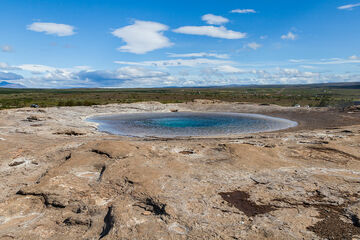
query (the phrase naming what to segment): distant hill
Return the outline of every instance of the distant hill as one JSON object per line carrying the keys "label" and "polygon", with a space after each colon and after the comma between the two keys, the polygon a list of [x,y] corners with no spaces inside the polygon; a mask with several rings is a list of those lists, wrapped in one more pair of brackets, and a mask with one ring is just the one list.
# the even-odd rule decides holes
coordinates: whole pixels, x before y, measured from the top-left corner
{"label": "distant hill", "polygon": [[0,84],[0,88],[26,88],[24,85],[20,84],[12,83],[4,81],[1,81]]}
{"label": "distant hill", "polygon": [[[303,84],[270,84],[266,85],[246,84],[238,84],[220,85],[212,86],[214,85],[202,86],[171,86],[161,87],[147,88],[150,89],[176,89],[180,88],[185,89],[208,89],[231,88],[326,88],[349,89],[360,89],[360,82],[336,82],[332,83],[325,83]],[[6,82],[8,81],[0,81],[0,88],[28,88],[21,84]],[[80,87],[76,88],[52,88],[55,89],[80,89],[85,90],[106,89],[110,90],[113,89],[120,89],[118,88],[104,88],[98,87],[100,88],[93,88]],[[128,89],[134,89],[133,87]],[[122,89],[127,89],[125,88],[119,88]],[[138,88],[141,89],[143,88]]]}
{"label": "distant hill", "polygon": [[210,85],[206,86],[191,86],[187,87],[179,86],[173,86],[163,87],[167,89],[170,88],[196,88],[200,89],[205,88],[215,88],[213,89],[220,88],[330,88],[351,89],[360,89],[360,82],[336,82],[334,83],[325,83],[303,84],[267,84],[263,85],[249,84],[238,84],[220,85],[214,86]]}

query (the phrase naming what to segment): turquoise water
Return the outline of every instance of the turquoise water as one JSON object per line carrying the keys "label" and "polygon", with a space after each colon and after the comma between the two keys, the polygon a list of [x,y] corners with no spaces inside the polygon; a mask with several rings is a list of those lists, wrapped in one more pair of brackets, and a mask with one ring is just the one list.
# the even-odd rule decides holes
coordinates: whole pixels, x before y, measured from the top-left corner
{"label": "turquoise water", "polygon": [[[214,117],[204,116],[191,116],[185,117],[179,116],[176,116],[172,117],[155,118],[143,121],[143,124],[149,126],[160,126],[168,128],[197,128],[201,127],[202,128],[220,126],[224,125],[228,125],[233,123],[237,120],[235,120],[231,118],[219,118],[218,116]],[[137,123],[142,124],[141,120]]]}
{"label": "turquoise water", "polygon": [[122,114],[101,116],[90,118],[89,121],[96,122],[100,131],[108,132],[113,134],[131,136],[137,136],[141,137],[148,136],[168,137],[183,136],[218,136],[271,131],[283,129],[296,126],[297,123],[289,120],[271,117],[255,114],[227,113],[210,113],[188,112],[179,112],[177,113],[142,113]]}

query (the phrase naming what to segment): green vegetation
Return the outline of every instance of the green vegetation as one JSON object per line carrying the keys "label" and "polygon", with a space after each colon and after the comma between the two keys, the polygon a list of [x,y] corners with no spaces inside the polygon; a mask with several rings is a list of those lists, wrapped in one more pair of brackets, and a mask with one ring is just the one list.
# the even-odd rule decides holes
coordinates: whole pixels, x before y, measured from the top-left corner
{"label": "green vegetation", "polygon": [[360,101],[360,88],[358,84],[352,87],[344,86],[333,86],[321,85],[319,86],[307,85],[301,86],[277,86],[255,87],[237,87],[215,88],[173,88],[151,89],[0,89],[0,109],[11,108],[27,107],[33,104],[37,104],[42,107],[59,106],[80,106],[99,105],[113,103],[130,103],[144,101],[158,101],[164,103],[174,103],[190,101],[198,99],[220,100],[234,102],[248,102],[264,104],[276,104],[284,106],[293,106],[297,104],[322,107],[327,106],[345,106],[350,105],[355,101]]}

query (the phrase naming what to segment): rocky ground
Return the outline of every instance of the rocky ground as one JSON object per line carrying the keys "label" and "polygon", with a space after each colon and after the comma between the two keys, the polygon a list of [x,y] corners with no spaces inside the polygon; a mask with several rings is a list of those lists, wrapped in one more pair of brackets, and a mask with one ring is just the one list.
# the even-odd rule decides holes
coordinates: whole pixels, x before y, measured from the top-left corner
{"label": "rocky ground", "polygon": [[[360,112],[339,112],[329,109],[290,108],[206,101],[197,101],[192,103],[176,104],[144,103],[86,107],[0,110],[0,239],[212,239],[360,239]],[[114,136],[98,132],[94,124],[84,121],[88,116],[125,112],[170,111],[175,109],[181,111],[223,111],[260,113],[287,118],[300,122],[297,128],[269,133],[250,134],[220,138],[188,138],[166,139],[152,137],[138,138]]]}

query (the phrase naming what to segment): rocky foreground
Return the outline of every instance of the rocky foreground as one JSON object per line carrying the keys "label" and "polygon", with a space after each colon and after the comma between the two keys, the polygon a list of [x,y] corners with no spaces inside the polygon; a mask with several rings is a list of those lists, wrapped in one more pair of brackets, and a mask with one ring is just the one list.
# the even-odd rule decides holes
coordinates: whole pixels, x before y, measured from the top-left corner
{"label": "rocky foreground", "polygon": [[[328,109],[283,108],[285,107],[201,101],[193,103],[163,105],[159,103],[145,103],[88,107],[0,110],[0,239],[211,239],[360,239],[360,114],[355,112],[338,112]],[[114,136],[98,132],[95,125],[84,120],[89,116],[124,112],[169,111],[174,109],[181,111],[224,111],[261,113],[288,118],[299,122],[299,127],[284,131],[219,138],[199,138],[165,139],[152,137],[138,138]]]}

